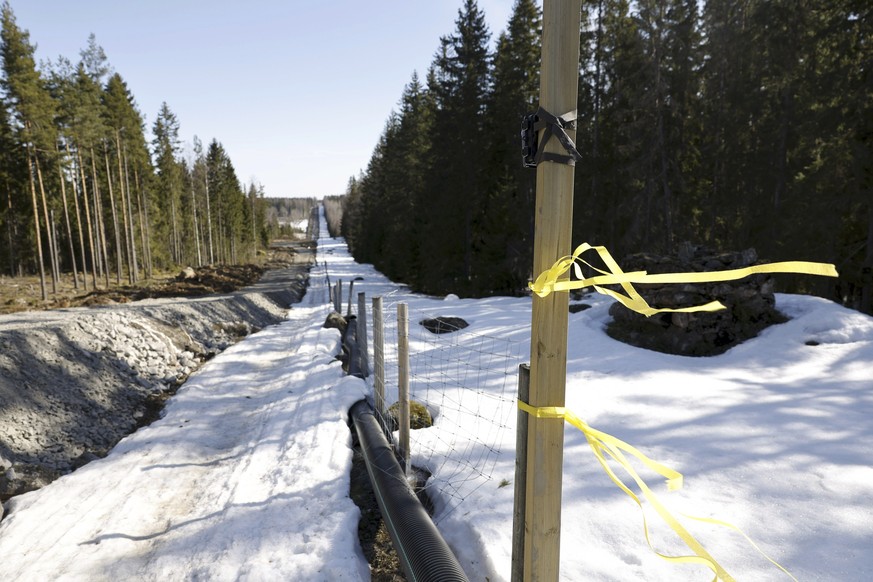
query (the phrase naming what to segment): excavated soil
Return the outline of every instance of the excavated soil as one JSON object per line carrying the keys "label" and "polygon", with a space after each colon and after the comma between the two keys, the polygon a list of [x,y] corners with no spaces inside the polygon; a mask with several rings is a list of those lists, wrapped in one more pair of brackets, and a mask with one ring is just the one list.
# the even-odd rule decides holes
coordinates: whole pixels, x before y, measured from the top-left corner
{"label": "excavated soil", "polygon": [[[315,253],[312,242],[289,242],[271,251],[271,261],[264,266],[206,267],[146,286],[108,289],[62,299],[77,307],[31,310],[0,316],[0,501],[40,487],[94,459],[104,456],[120,439],[157,418],[165,402],[199,365],[251,333],[283,320],[292,304],[302,299]],[[19,296],[16,305],[30,304],[27,299]]]}

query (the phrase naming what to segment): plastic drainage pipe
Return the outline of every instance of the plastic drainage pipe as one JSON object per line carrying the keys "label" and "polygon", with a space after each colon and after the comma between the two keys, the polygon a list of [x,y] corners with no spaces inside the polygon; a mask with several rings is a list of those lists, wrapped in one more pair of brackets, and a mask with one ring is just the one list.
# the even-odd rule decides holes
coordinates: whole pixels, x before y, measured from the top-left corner
{"label": "plastic drainage pipe", "polygon": [[411,488],[367,400],[361,400],[352,407],[351,413],[376,498],[403,570],[409,582],[430,581],[437,582],[468,581],[464,571]]}
{"label": "plastic drainage pipe", "polygon": [[360,365],[359,346],[357,339],[357,329],[356,316],[349,316],[347,319],[347,328],[342,340],[343,346],[348,358],[348,370],[346,374],[360,378],[365,378],[366,376],[363,372]]}

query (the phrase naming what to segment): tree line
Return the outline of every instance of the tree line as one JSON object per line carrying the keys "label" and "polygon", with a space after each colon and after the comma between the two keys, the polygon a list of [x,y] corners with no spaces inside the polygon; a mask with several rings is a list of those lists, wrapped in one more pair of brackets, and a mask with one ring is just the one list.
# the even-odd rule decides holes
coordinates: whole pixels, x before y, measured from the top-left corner
{"label": "tree line", "polygon": [[[859,0],[636,0],[584,0],[581,15],[577,147],[584,158],[576,164],[573,241],[605,245],[618,257],[634,252],[672,253],[683,240],[724,251],[754,247],[764,260],[804,259],[836,263],[841,275],[836,281],[781,277],[780,290],[817,293],[870,313],[873,288],[873,190],[871,186],[871,134],[873,130],[873,40],[870,3]],[[520,166],[520,117],[537,109],[541,12],[533,0],[516,0],[507,26],[491,51],[490,34],[476,0],[463,0],[453,32],[441,38],[424,81],[414,73],[386,125],[365,171],[349,180],[342,227],[355,257],[424,292],[479,295],[520,293],[531,277],[535,171]]]}
{"label": "tree line", "polygon": [[151,144],[146,141],[144,120],[122,75],[112,71],[105,53],[92,34],[77,63],[61,56],[56,62],[37,64],[29,33],[18,25],[8,1],[3,5],[0,44],[3,71],[0,80],[0,188],[5,196],[0,212],[5,269],[12,276],[39,273],[43,299],[57,291],[62,274],[71,275],[75,289],[86,290],[149,279],[157,272],[183,265],[246,262],[267,244],[263,187],[253,184],[244,189],[223,146],[214,138],[206,148],[196,136],[189,151],[183,151],[176,114],[163,102],[153,124]]}
{"label": "tree line", "polygon": [[269,240],[281,238],[302,238],[308,230],[308,225],[303,225],[304,222],[308,223],[314,209],[318,204],[318,199],[309,197],[283,198],[267,197],[263,199],[265,206],[265,225],[267,229]]}

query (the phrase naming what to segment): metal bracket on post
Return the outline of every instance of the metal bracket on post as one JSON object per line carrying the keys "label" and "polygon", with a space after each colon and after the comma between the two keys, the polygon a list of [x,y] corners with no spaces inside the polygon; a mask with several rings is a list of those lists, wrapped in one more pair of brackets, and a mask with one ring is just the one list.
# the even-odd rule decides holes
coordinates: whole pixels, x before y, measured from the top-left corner
{"label": "metal bracket on post", "polygon": [[[522,162],[524,167],[535,168],[541,161],[549,161],[574,166],[582,157],[576,148],[574,143],[564,129],[576,130],[577,111],[574,110],[557,117],[540,107],[537,112],[529,114],[523,117],[521,134],[522,148]],[[556,137],[568,155],[546,152],[545,147],[552,135]],[[538,133],[544,129],[543,138],[540,142]]]}

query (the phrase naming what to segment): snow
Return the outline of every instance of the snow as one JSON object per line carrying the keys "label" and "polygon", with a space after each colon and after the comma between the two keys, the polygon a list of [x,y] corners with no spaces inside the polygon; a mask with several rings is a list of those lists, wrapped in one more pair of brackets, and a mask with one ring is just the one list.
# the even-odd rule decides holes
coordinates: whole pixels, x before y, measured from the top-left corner
{"label": "snow", "polygon": [[[12,499],[0,527],[0,577],[4,580],[368,580],[368,568],[357,542],[358,509],[348,496],[352,441],[346,423],[348,408],[372,389],[368,381],[344,377],[337,359],[339,332],[320,327],[329,312],[328,285],[357,278],[354,291],[387,298],[386,315],[398,300],[409,303],[413,388],[437,414],[435,427],[413,432],[413,462],[434,472],[428,488],[436,506],[435,521],[472,580],[509,580],[514,467],[516,414],[512,371],[527,358],[531,298],[458,299],[418,296],[351,259],[342,240],[329,238],[322,219],[318,256],[305,299],[291,308],[286,321],[251,336],[206,363],[172,399],[160,420],[123,440],[106,458],[95,461],[39,490]],[[736,580],[789,580],[734,530],[685,518],[683,514],[730,521],[800,580],[857,581],[873,579],[873,319],[820,298],[777,295],[777,307],[792,319],[717,357],[703,358],[672,356],[634,348],[611,339],[603,332],[611,299],[595,296],[584,298],[593,308],[570,315],[566,406],[592,426],[613,435],[684,474],[684,490],[668,493],[661,477],[638,468],[659,497]],[[561,564],[561,580],[629,581],[634,580],[705,581],[713,577],[704,566],[666,563],[646,546],[640,509],[605,476],[580,431],[568,425],[565,430]],[[645,510],[655,549],[674,556],[690,553],[649,507]],[[471,326],[463,331],[431,338],[414,323],[437,315],[463,317]],[[464,379],[426,383],[455,374]],[[481,359],[490,350],[502,357]]]}

